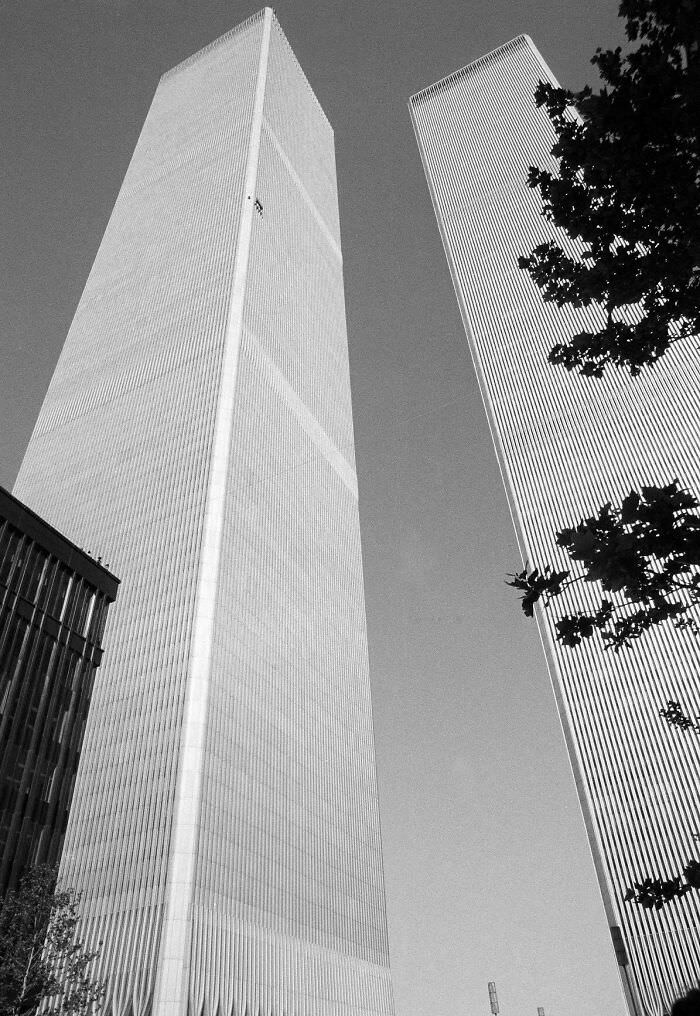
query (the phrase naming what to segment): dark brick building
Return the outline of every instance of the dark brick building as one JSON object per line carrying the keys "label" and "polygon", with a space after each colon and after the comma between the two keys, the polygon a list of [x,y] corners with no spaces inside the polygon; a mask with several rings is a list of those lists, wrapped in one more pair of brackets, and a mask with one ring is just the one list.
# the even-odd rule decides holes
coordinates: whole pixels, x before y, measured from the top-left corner
{"label": "dark brick building", "polygon": [[0,896],[13,885],[22,869],[31,864],[59,861],[95,674],[102,658],[102,638],[109,605],[117,595],[118,580],[106,569],[0,487]]}

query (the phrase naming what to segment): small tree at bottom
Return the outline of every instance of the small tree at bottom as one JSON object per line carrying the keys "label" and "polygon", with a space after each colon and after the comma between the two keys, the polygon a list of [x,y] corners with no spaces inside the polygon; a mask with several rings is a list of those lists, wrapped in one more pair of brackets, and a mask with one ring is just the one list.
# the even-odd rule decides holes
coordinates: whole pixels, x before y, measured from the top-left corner
{"label": "small tree at bottom", "polygon": [[91,976],[90,965],[97,955],[96,951],[87,951],[75,937],[78,916],[77,895],[71,890],[58,889],[56,870],[48,866],[38,866],[27,871],[21,879],[17,888],[8,892],[0,905],[0,1016],[33,1016],[40,1005],[45,1016],[86,1016],[98,1012],[106,987]]}

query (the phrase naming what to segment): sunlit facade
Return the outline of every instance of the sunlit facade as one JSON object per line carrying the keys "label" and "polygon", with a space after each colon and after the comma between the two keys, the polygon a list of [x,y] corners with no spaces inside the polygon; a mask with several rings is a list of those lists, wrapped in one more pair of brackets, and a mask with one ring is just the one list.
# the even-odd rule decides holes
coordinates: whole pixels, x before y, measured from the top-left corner
{"label": "sunlit facade", "polygon": [[99,546],[123,581],[110,625],[110,654],[97,682],[64,850],[63,878],[81,892],[88,944],[103,942],[100,972],[109,979],[105,1016],[354,1016],[392,1013],[368,665],[333,133],[270,8],[263,10],[162,77],[64,347],[17,481],[17,493],[84,546]]}
{"label": "sunlit facade", "polygon": [[[646,482],[663,483],[675,478],[700,491],[699,360],[695,346],[675,349],[655,368],[636,380],[614,373],[606,380],[584,379],[548,365],[547,354],[554,344],[597,320],[594,311],[573,312],[546,305],[528,275],[517,268],[517,258],[551,237],[567,247],[568,241],[541,217],[539,195],[526,187],[528,165],[552,166],[553,131],[545,113],[535,107],[533,94],[539,80],[555,80],[529,38],[521,36],[411,97],[410,112],[523,556],[531,564],[563,560],[553,542],[554,532]],[[543,642],[628,1005],[638,1015],[663,1013],[678,995],[698,982],[700,967],[700,909],[696,893],[653,914],[621,901],[625,889],[643,875],[678,875],[688,857],[697,853],[697,775],[700,770],[700,739],[669,729],[657,715],[669,699],[679,700],[694,714],[699,711],[700,641],[669,627],[652,634],[631,649],[615,655],[597,645],[568,650],[554,642],[551,616],[540,617]],[[514,680],[513,695],[528,694]]]}

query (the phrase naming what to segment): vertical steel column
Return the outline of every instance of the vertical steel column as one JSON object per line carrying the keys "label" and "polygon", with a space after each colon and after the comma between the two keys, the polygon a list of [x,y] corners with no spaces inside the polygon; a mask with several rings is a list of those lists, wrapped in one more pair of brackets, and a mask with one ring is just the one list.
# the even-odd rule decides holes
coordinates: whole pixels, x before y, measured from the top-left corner
{"label": "vertical steel column", "polygon": [[169,864],[166,911],[161,937],[153,1016],[185,1016],[187,1011],[192,908],[197,844],[202,791],[202,772],[211,668],[213,628],[218,582],[228,466],[251,236],[272,18],[272,8],[266,8],[265,12],[241,211],[218,397],[209,475],[192,644],[180,754],[176,801]]}

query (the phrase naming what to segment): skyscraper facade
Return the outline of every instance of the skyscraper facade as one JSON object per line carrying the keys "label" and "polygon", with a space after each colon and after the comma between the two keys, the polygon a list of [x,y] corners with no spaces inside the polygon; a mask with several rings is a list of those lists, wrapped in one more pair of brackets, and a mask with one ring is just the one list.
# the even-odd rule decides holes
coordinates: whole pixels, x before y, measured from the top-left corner
{"label": "skyscraper facade", "polygon": [[82,893],[83,938],[102,945],[101,972],[108,980],[107,1014],[313,1016],[392,1012],[368,665],[333,133],[270,8],[263,10],[162,77],[56,369],[17,481],[17,493],[85,547],[99,544],[123,582],[109,628],[110,652],[96,685],[64,851],[62,878]]}
{"label": "skyscraper facade", "polygon": [[102,638],[110,604],[116,598],[119,579],[0,487],[0,897],[14,888],[26,867],[41,864],[57,865],[61,853],[96,671],[102,659]]}
{"label": "skyscraper facade", "polygon": [[[539,196],[526,187],[528,165],[552,166],[553,131],[545,113],[535,107],[533,94],[539,80],[555,80],[529,38],[521,36],[411,97],[410,111],[523,556],[530,565],[563,560],[554,543],[554,532],[644,483],[663,483],[675,478],[700,491],[700,431],[697,424],[700,365],[695,348],[674,349],[655,369],[634,380],[616,373],[603,380],[576,377],[546,363],[551,346],[599,320],[594,310],[576,312],[543,304],[539,291],[517,264],[517,258],[551,237],[571,251],[569,240],[541,217]],[[554,640],[553,618],[544,611],[538,621],[628,1005],[633,1013],[661,1014],[684,989],[696,984],[700,962],[700,908],[694,894],[659,912],[648,912],[622,901],[625,888],[645,874],[674,875],[697,849],[692,836],[698,831],[697,774],[700,770],[699,738],[682,736],[665,726],[657,713],[671,697],[697,710],[700,641],[667,627],[617,655],[590,644],[568,651]],[[587,595],[578,587],[563,610]],[[528,694],[515,678],[513,695]]]}

